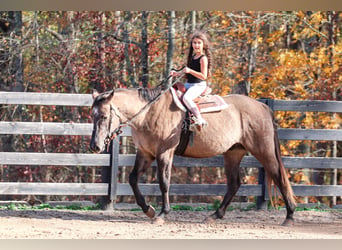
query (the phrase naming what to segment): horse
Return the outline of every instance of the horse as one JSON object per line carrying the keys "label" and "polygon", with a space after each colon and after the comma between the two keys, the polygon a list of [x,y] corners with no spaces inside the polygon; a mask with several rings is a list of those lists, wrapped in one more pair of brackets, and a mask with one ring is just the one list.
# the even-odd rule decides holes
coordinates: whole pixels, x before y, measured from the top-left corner
{"label": "horse", "polygon": [[[120,133],[122,127],[127,125],[131,127],[133,140],[137,148],[135,163],[129,177],[129,183],[133,191],[137,203],[145,214],[154,222],[160,224],[164,223],[165,216],[170,212],[169,197],[169,192],[171,172],[175,150],[180,142],[182,128],[186,113],[177,107],[170,91],[166,91],[159,87],[152,88],[124,89],[117,89],[101,93],[93,91],[93,103],[91,111],[93,122],[93,130],[90,145],[92,151],[98,153],[103,151],[108,143]],[[223,154],[225,173],[227,180],[227,190],[219,207],[214,213],[207,217],[207,221],[214,221],[223,217],[229,204],[241,185],[239,166],[243,157],[249,152],[264,166],[269,190],[273,182],[282,194],[285,203],[287,212],[286,217],[282,225],[291,225],[295,222],[293,216],[296,206],[294,194],[281,158],[279,142],[276,125],[272,111],[268,106],[248,96],[232,94],[222,97],[229,107],[218,112],[204,113],[203,117],[208,123],[207,127],[196,132],[192,139],[192,143],[187,146],[182,156],[194,158],[205,158]],[[146,204],[144,197],[139,189],[138,182],[139,177],[144,173],[155,159],[157,163],[157,171],[162,200],[161,212],[157,215],[153,206]]]}

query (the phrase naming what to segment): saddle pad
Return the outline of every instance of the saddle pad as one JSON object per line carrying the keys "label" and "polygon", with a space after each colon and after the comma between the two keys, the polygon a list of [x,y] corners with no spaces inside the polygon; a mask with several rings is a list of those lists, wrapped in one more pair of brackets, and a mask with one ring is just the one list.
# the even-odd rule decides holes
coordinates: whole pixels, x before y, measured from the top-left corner
{"label": "saddle pad", "polygon": [[[201,113],[206,113],[218,111],[228,108],[228,104],[224,101],[222,97],[217,95],[205,95],[207,96],[197,98],[193,101],[197,104],[199,108]],[[179,91],[175,90],[174,88],[170,88],[174,100],[176,104],[179,108],[185,112],[187,111],[186,107],[185,107],[180,99],[183,94]]]}
{"label": "saddle pad", "polygon": [[196,104],[197,104],[199,108],[201,113],[206,113],[218,111],[225,109],[228,107],[228,104],[224,101],[222,97],[217,95],[206,95],[208,96],[200,97],[194,100]]}

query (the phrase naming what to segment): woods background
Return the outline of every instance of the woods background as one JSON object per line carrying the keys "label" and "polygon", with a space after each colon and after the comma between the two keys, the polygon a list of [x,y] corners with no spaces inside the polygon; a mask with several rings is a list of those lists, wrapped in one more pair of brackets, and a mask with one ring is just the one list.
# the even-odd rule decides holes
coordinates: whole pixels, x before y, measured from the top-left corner
{"label": "woods background", "polygon": [[[172,67],[178,68],[184,65],[188,51],[190,34],[196,29],[206,30],[211,39],[214,62],[210,80],[213,92],[220,95],[235,93],[245,94],[255,98],[264,98],[302,100],[342,100],[342,33],[342,11],[281,11],[277,12],[243,11],[228,12],[216,11],[114,11],[110,12],[42,11],[0,11],[0,91],[71,93],[90,93],[93,88],[103,91],[117,87],[155,86],[165,79]],[[86,167],[12,166],[0,165],[0,181],[43,182],[101,182],[100,169]],[[7,152],[63,152],[78,153],[89,152],[89,136],[0,135],[0,150]],[[18,105],[1,105],[1,120],[12,121],[79,122],[91,122],[89,108],[50,106]],[[341,129],[341,114],[312,112],[305,113],[277,111],[275,117],[280,127]],[[305,156],[340,157],[342,153],[341,142],[281,141],[281,147],[283,156]],[[222,168],[209,169],[189,168],[173,173],[172,182],[204,183],[225,183],[225,176]],[[341,171],[291,170],[288,175],[292,183],[342,184]],[[57,197],[24,197],[29,200],[72,199],[97,199],[97,197]],[[257,179],[252,169],[243,173],[243,183],[255,183]],[[298,202],[315,202],[319,200],[328,204],[331,200],[318,197],[298,197]],[[135,148],[128,138],[123,144],[121,151],[134,152]],[[151,168],[143,181],[154,182],[156,177],[155,169]],[[126,182],[131,167],[121,169],[120,182]],[[0,197],[4,199],[22,199],[22,197]]]}

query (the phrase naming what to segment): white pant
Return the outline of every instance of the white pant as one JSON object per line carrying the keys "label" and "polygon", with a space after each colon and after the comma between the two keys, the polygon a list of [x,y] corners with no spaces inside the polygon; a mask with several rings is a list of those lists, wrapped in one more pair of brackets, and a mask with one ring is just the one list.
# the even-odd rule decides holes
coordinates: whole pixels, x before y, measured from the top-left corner
{"label": "white pant", "polygon": [[186,82],[184,85],[186,89],[187,90],[183,96],[183,100],[186,106],[190,109],[197,108],[197,107],[193,100],[195,99],[202,94],[205,90],[207,86],[206,83],[206,81],[203,81],[199,83],[190,83]]}

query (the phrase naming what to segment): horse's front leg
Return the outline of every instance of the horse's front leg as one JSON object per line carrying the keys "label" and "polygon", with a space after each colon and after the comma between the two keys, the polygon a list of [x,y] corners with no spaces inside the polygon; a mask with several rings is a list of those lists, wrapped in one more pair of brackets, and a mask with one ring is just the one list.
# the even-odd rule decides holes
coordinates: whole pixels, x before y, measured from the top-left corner
{"label": "horse's front leg", "polygon": [[153,207],[149,205],[146,204],[144,197],[141,193],[141,192],[138,186],[138,182],[139,178],[142,174],[146,172],[146,169],[150,166],[154,159],[155,158],[144,155],[139,149],[136,155],[135,164],[133,169],[129,176],[129,182],[134,194],[137,204],[141,207],[143,211],[148,217],[153,218],[155,215],[155,211]]}
{"label": "horse's front leg", "polygon": [[162,206],[161,211],[155,221],[155,223],[160,224],[164,222],[165,215],[169,213],[170,209],[169,198],[169,191],[171,176],[171,172],[173,160],[174,151],[173,150],[169,150],[157,156],[158,174],[159,185],[160,187],[162,198]]}

